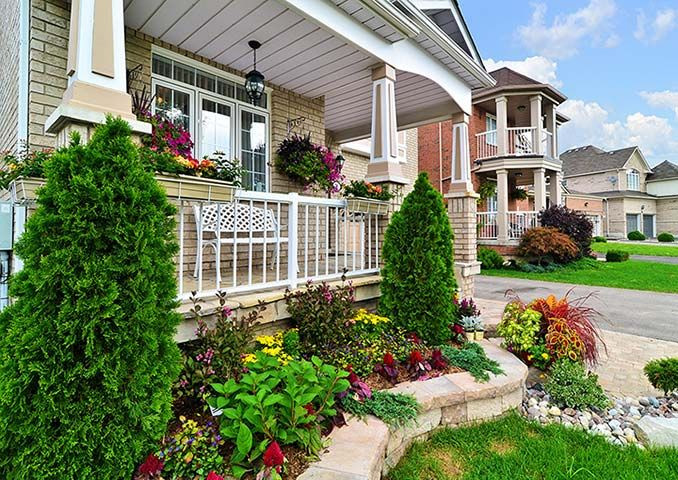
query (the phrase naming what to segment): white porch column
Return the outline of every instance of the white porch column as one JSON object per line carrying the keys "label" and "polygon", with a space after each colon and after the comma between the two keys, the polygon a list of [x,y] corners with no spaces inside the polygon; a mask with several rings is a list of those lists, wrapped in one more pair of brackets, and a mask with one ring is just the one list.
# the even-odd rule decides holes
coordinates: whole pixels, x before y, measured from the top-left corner
{"label": "white porch column", "polygon": [[69,44],[67,64],[68,87],[63,96],[61,104],[47,120],[45,128],[48,133],[58,134],[57,144],[66,144],[70,131],[77,130],[86,136],[82,140],[89,140],[89,125],[104,122],[106,113],[126,119],[135,131],[150,132],[150,124],[138,122],[132,111],[131,97],[126,91],[125,41],[123,0],[72,0],[71,5]]}
{"label": "white porch column", "polygon": [[546,125],[546,130],[551,133],[551,137],[547,139],[547,150],[543,153],[548,154],[553,158],[558,158],[556,141],[556,110],[554,105],[549,101],[545,107]]}
{"label": "white porch column", "polygon": [[396,70],[386,63],[372,70],[372,77],[373,82],[372,109],[371,150],[371,156],[365,181],[376,183],[390,182],[388,183],[404,184],[408,183],[403,173],[402,168],[397,156],[397,130],[395,96],[394,87]]}
{"label": "white porch column", "polygon": [[562,181],[562,172],[552,172],[549,178],[549,194],[550,200],[552,205],[562,205],[562,189],[561,185]]}
{"label": "white porch column", "polygon": [[508,209],[508,170],[504,169],[496,170],[497,178],[497,217],[498,239],[499,242],[504,244],[508,242],[508,221],[507,217]]}
{"label": "white porch column", "polygon": [[543,154],[542,147],[543,126],[542,117],[542,99],[541,95],[536,95],[530,98],[531,126],[534,130],[533,151],[536,154]]}
{"label": "white porch column", "polygon": [[497,151],[499,156],[508,155],[508,133],[507,98],[503,96],[496,99],[497,135]]}
{"label": "white porch column", "polygon": [[540,211],[546,207],[546,196],[545,173],[545,168],[537,168],[533,170],[534,179],[533,183],[534,187],[535,209],[536,211]]}
{"label": "white porch column", "polygon": [[471,167],[470,162],[469,135],[469,116],[465,114],[461,113],[452,117],[452,159],[450,192],[474,192],[470,172]]}

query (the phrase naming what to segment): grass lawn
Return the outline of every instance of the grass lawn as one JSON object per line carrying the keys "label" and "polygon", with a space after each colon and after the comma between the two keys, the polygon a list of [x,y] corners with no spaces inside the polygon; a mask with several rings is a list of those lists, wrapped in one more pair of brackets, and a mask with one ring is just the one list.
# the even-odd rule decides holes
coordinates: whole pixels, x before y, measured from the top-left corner
{"label": "grass lawn", "polygon": [[540,273],[529,273],[520,271],[504,269],[490,269],[482,270],[481,274],[491,276],[518,278],[585,285],[611,287],[671,293],[678,293],[678,266],[674,265],[631,260],[626,262],[612,263],[599,262],[585,268],[578,268],[577,264],[565,267],[554,272]]}
{"label": "grass lawn", "polygon": [[646,244],[644,245],[613,242],[606,243],[592,243],[592,250],[596,252],[605,253],[610,249],[619,250],[627,252],[631,255],[665,256],[678,257],[678,245],[674,246],[651,244]]}
{"label": "grass lawn", "polygon": [[513,480],[542,479],[549,480],[570,479],[627,480],[678,479],[678,450],[664,449],[651,449],[643,450],[633,447],[622,448],[611,445],[604,439],[558,425],[543,427],[528,422],[515,413],[501,420],[466,428],[440,430],[424,443],[415,443],[398,465],[387,477],[391,480]]}

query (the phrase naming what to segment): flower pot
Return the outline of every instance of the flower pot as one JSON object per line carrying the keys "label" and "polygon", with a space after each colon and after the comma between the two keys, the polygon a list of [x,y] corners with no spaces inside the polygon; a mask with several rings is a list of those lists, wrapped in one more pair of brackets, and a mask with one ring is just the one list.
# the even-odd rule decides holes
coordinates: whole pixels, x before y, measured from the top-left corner
{"label": "flower pot", "polygon": [[383,215],[387,214],[389,210],[389,202],[360,197],[350,197],[346,199],[347,201],[347,208],[349,212]]}
{"label": "flower pot", "polygon": [[475,331],[474,334],[474,339],[477,341],[483,340],[484,336],[484,331],[480,330],[482,331]]}
{"label": "flower pot", "polygon": [[465,335],[468,341],[474,341],[475,339],[475,332],[467,332],[469,331],[465,332]]}
{"label": "flower pot", "polygon": [[45,184],[45,179],[30,177],[19,177],[8,185],[8,189],[11,193],[11,200],[15,203],[23,203],[32,202],[37,199],[36,191]]}
{"label": "flower pot", "polygon": [[236,189],[232,183],[220,180],[182,175],[173,175],[157,174],[155,178],[164,189],[168,197],[176,198],[182,200],[199,200],[211,202],[229,202],[233,200]]}

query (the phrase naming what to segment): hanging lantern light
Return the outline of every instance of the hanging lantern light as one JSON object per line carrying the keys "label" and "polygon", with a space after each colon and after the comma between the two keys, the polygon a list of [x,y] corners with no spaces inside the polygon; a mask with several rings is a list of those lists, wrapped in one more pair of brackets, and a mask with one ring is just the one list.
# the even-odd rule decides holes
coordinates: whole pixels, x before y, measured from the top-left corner
{"label": "hanging lantern light", "polygon": [[256,51],[261,45],[257,40],[251,40],[247,43],[253,50],[254,57],[253,70],[248,73],[245,78],[245,89],[252,104],[256,106],[264,91],[265,86],[264,83],[264,76],[256,68]]}

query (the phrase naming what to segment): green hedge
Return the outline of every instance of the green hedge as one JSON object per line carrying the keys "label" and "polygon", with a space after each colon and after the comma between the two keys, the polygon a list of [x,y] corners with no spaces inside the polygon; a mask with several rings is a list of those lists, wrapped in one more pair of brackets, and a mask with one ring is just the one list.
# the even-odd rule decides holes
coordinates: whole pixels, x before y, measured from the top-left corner
{"label": "green hedge", "polygon": [[648,362],[644,368],[644,371],[650,383],[656,388],[664,391],[666,395],[673,391],[678,391],[678,358],[666,358],[662,359],[658,359]]}
{"label": "green hedge", "polygon": [[671,233],[665,232],[659,234],[657,238],[659,242],[665,242],[669,243],[675,241],[675,237]]}
{"label": "green hedge", "polygon": [[484,269],[501,269],[503,266],[505,261],[504,257],[494,250],[489,248],[483,247],[478,247],[477,258],[481,263],[481,267]]}
{"label": "green hedge", "polygon": [[625,251],[619,250],[609,250],[606,254],[606,262],[623,262],[629,260],[629,253]]}
{"label": "green hedge", "polygon": [[638,231],[633,231],[628,233],[627,238],[630,240],[638,241],[642,241],[646,240],[646,237],[642,232]]}
{"label": "green hedge", "polygon": [[594,237],[593,238],[593,242],[598,243],[607,243],[607,238],[603,236],[596,236]]}

